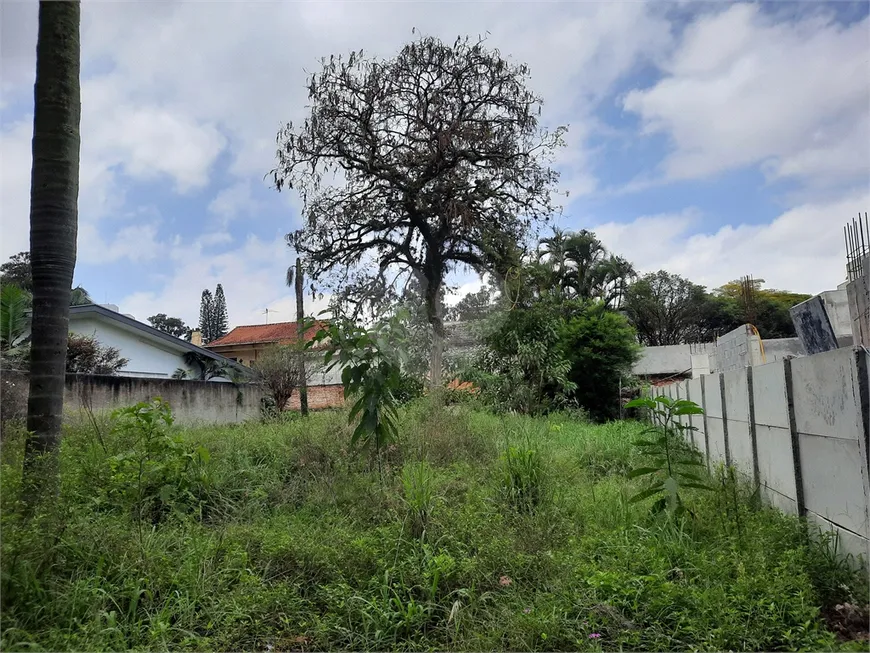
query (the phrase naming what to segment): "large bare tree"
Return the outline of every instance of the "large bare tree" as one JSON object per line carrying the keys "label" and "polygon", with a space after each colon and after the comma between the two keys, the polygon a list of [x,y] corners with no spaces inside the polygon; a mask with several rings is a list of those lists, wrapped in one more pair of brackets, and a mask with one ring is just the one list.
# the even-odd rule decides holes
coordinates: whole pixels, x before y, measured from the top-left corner
{"label": "large bare tree", "polygon": [[300,126],[286,125],[278,134],[278,165],[272,173],[277,189],[288,187],[299,190],[303,204],[303,229],[288,235],[288,243],[300,253],[309,276],[336,292],[340,298],[358,307],[394,298],[403,281],[414,275],[423,289],[428,319],[434,330],[429,383],[440,386],[444,328],[438,299],[451,268],[465,265],[482,272],[493,267],[492,253],[504,247],[505,240],[523,242],[533,226],[546,221],[555,211],[550,199],[559,175],[550,167],[552,151],[563,144],[564,127],[549,131],[539,127],[542,99],[527,89],[528,67],[508,61],[480,40],[458,39],[451,45],[427,36],[409,43],[393,59],[377,60],[358,52],[322,60],[322,69],[309,77],[309,115]]}
{"label": "large bare tree", "polygon": [[70,301],[76,254],[81,112],[80,91],[80,3],[76,1],[41,1],[39,7],[32,158],[30,226],[33,297],[32,311],[30,382],[27,416],[28,437],[25,452],[25,465],[28,483],[41,483],[43,473],[54,474],[53,464],[59,447],[63,406]]}

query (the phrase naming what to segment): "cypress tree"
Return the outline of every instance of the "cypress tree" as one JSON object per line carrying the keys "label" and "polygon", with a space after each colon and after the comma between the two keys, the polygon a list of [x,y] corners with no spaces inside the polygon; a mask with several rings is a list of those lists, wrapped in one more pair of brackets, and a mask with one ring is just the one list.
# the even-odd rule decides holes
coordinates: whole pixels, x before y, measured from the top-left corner
{"label": "cypress tree", "polygon": [[212,331],[214,308],[214,301],[210,290],[206,289],[202,291],[199,324],[203,345],[214,339],[212,336]]}
{"label": "cypress tree", "polygon": [[214,299],[212,321],[212,339],[215,340],[222,337],[228,333],[228,314],[224,292],[221,284],[218,284],[214,295]]}

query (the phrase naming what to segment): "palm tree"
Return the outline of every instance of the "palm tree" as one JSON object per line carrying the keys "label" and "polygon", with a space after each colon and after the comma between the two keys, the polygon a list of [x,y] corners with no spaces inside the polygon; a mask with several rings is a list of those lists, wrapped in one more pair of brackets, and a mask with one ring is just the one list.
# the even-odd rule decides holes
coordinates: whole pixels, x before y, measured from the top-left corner
{"label": "palm tree", "polygon": [[6,352],[14,349],[22,343],[29,324],[28,310],[31,304],[31,297],[29,293],[13,283],[0,287],[0,351]]}
{"label": "palm tree", "polygon": [[25,449],[25,480],[29,486],[27,497],[32,503],[39,491],[55,485],[57,479],[56,454],[59,449],[65,380],[65,370],[71,290],[76,259],[77,209],[79,178],[81,102],[80,97],[80,35],[81,9],[79,1],[41,1],[39,7],[32,155],[30,232],[33,285],[33,310],[29,397],[27,415],[28,438]]}
{"label": "palm tree", "polygon": [[[286,282],[288,287],[295,288],[297,315],[297,335],[300,345],[303,343],[304,332],[303,275],[301,262],[301,258],[297,257],[294,274],[294,266],[288,267],[286,275]],[[301,381],[299,386],[300,410],[302,416],[308,416],[308,404],[307,387],[304,358],[300,356],[299,359]]]}

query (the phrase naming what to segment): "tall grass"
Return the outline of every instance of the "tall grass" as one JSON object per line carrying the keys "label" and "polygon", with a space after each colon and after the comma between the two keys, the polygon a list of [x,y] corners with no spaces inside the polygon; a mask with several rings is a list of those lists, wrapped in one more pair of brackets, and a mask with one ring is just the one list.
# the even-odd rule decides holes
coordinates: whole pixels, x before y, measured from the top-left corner
{"label": "tall grass", "polygon": [[371,458],[350,456],[345,414],[324,412],[290,422],[169,430],[166,451],[152,458],[160,474],[172,473],[175,457],[205,449],[194,474],[181,465],[177,492],[147,487],[166,509],[137,512],[138,492],[127,499],[107,472],[119,457],[136,461],[137,438],[105,421],[67,428],[61,453],[63,480],[59,498],[26,523],[18,509],[23,431],[8,430],[0,446],[0,525],[2,529],[0,649],[15,650],[185,649],[190,650],[601,650],[774,650],[862,648],[865,644],[840,641],[823,619],[837,604],[866,602],[867,586],[823,543],[808,541],[800,522],[751,501],[751,489],[736,487],[713,493],[685,494],[696,517],[674,520],[650,515],[647,505],[627,502],[640,485],[623,474],[637,462],[630,445],[640,426],[629,422],[594,426],[564,417],[534,420],[476,412],[460,405],[437,411],[419,401],[402,411],[399,443],[384,454],[382,475]]}

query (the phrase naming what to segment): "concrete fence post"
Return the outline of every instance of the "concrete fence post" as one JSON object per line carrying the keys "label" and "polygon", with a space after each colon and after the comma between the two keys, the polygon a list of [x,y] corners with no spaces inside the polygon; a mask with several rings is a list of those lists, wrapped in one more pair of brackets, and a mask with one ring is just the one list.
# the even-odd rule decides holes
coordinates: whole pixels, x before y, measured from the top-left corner
{"label": "concrete fence post", "polygon": [[704,411],[702,415],[704,429],[706,466],[709,473],[710,467],[710,455],[709,432],[706,403],[706,388],[708,375],[703,375],[700,377],[701,397],[701,407]]}
{"label": "concrete fence post", "polygon": [[753,484],[757,486],[760,482],[760,477],[757,440],[753,383],[753,367],[746,367],[748,395],[748,404],[749,412],[748,416],[749,422],[749,431],[751,443],[753,476]]}
{"label": "concrete fence post", "polygon": [[785,378],[786,406],[788,413],[789,428],[791,437],[796,500],[797,514],[802,518],[806,517],[806,507],[800,451],[800,437],[797,429],[794,398],[792,364],[791,359],[784,359],[783,364]]}
{"label": "concrete fence post", "polygon": [[724,445],[726,463],[726,467],[732,466],[728,429],[727,407],[726,403],[725,382],[725,376],[724,372],[719,374],[719,391],[721,399],[722,420]]}
{"label": "concrete fence post", "polygon": [[[694,415],[688,415],[689,437],[693,447],[696,447],[694,425]],[[686,380],[686,400],[692,401],[690,383]]]}

